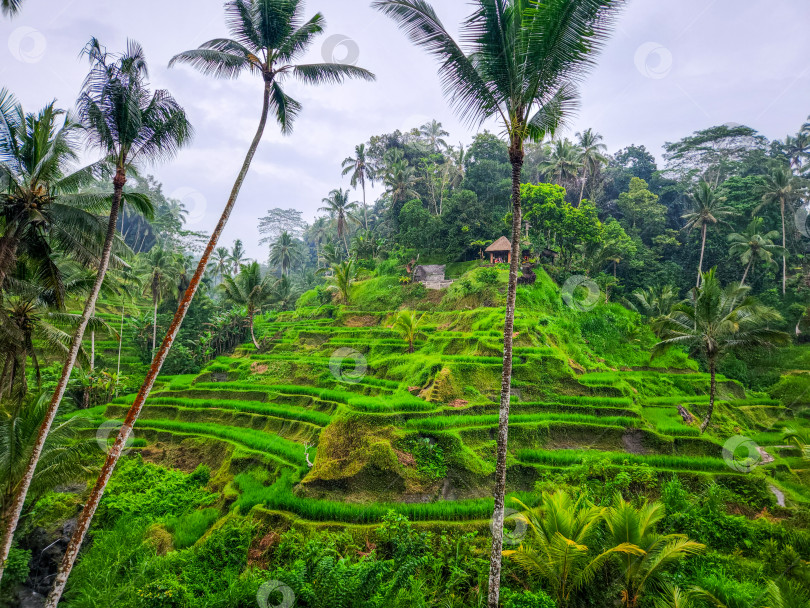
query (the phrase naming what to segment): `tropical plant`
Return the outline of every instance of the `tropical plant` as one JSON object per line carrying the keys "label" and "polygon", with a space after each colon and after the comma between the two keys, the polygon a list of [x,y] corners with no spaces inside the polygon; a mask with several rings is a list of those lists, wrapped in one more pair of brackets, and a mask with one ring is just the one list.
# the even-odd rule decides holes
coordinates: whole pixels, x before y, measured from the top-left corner
{"label": "tropical plant", "polygon": [[386,193],[391,199],[392,210],[396,214],[401,207],[401,204],[411,199],[420,197],[415,189],[418,179],[412,166],[408,163],[407,159],[397,155],[393,155],[388,158],[382,174],[382,181],[386,189]]}
{"label": "tropical plant", "polygon": [[611,558],[618,555],[640,555],[644,552],[630,542],[618,543],[595,557],[589,549],[598,534],[598,525],[602,517],[603,509],[586,502],[584,498],[574,499],[563,490],[552,494],[543,492],[539,506],[532,510],[520,501],[514,500],[524,511],[520,516],[528,526],[526,537],[521,541],[518,549],[505,551],[504,554],[528,575],[542,579],[559,608],[567,608],[572,605],[572,593],[593,581],[599,569]]}
{"label": "tropical plant", "polygon": [[504,330],[504,357],[494,494],[493,536],[488,594],[488,608],[497,608],[500,586],[509,405],[511,389],[513,329],[522,222],[520,187],[526,140],[541,141],[553,133],[574,107],[576,95],[575,84],[593,63],[593,55],[608,37],[613,17],[623,3],[617,0],[552,0],[540,3],[527,0],[475,0],[473,13],[462,25],[463,49],[452,37],[429,4],[423,0],[377,0],[371,5],[394,18],[412,41],[436,57],[440,65],[439,74],[451,104],[468,122],[480,124],[492,118],[499,121],[508,139],[510,163],[512,167],[512,247]]}
{"label": "tropical plant", "polygon": [[298,240],[293,238],[287,231],[283,231],[279,236],[277,240],[272,243],[270,247],[269,263],[280,270],[282,276],[288,276],[291,268],[300,264],[303,260],[303,254]]}
{"label": "tropical plant", "polygon": [[332,266],[333,275],[332,280],[333,286],[338,292],[341,298],[345,304],[349,304],[350,300],[350,288],[356,272],[353,259],[349,259],[343,262]]}
{"label": "tropical plant", "polygon": [[787,167],[773,169],[765,178],[765,184],[763,188],[761,204],[755,209],[755,213],[765,206],[775,205],[779,206],[781,218],[783,255],[782,256],[782,294],[786,294],[786,267],[787,251],[785,215],[799,196],[803,193],[804,189],[799,179],[793,175],[792,171]]}
{"label": "tropical plant", "polygon": [[227,302],[239,306],[246,307],[251,338],[256,349],[260,351],[260,345],[255,336],[254,329],[255,316],[262,313],[264,309],[274,298],[273,288],[275,283],[270,276],[262,276],[260,266],[257,262],[243,266],[241,271],[235,278],[225,277],[222,286]]}
{"label": "tropical plant", "polygon": [[[170,158],[191,138],[191,128],[182,109],[167,91],[160,90],[150,94],[147,81],[147,66],[143,50],[137,43],[130,41],[126,51],[120,55],[109,54],[94,37],[85,48],[91,67],[77,102],[78,112],[88,144],[100,150],[114,172],[112,197],[106,234],[97,270],[96,280],[85,304],[81,319],[74,333],[68,355],[33,449],[27,471],[20,484],[14,506],[10,510],[0,551],[0,575],[9,550],[20,513],[43,446],[64,394],[84,337],[85,331],[95,308],[110,261],[127,174],[135,165]],[[63,577],[57,577],[56,588],[64,587]]]}
{"label": "tropical plant", "polygon": [[19,12],[23,4],[23,0],[0,0],[0,9],[4,15],[13,17],[15,15]]}
{"label": "tropical plant", "polygon": [[419,130],[421,135],[428,143],[430,151],[434,154],[438,154],[449,147],[444,137],[451,135],[443,127],[442,123],[434,119],[429,122],[421,126]]}
{"label": "tropical plant", "polygon": [[176,254],[157,245],[146,254],[140,256],[138,265],[139,277],[145,288],[146,293],[151,297],[153,305],[152,336],[152,346],[151,351],[153,356],[156,347],[157,325],[157,314],[159,305],[164,298],[176,295],[178,291],[176,281],[181,269],[181,264]]}
{"label": "tropical plant", "polygon": [[282,82],[291,76],[309,84],[340,83],[351,76],[371,80],[375,76],[366,70],[352,65],[331,63],[319,64],[295,64],[323,31],[324,21],[320,13],[305,22],[302,17],[303,5],[302,0],[229,0],[224,7],[233,39],[218,38],[205,43],[198,49],[183,52],[173,58],[169,64],[186,63],[198,69],[204,74],[220,78],[235,78],[244,72],[261,77],[263,85],[263,105],[258,127],[219,221],[213,231],[188,288],[181,299],[169,329],[153,360],[142,386],[129,410],[100,475],[91,493],[68,546],[51,592],[46,602],[46,608],[56,608],[72,567],[102,495],[129,436],[174,341],[235,203],[261,138],[271,109],[284,135],[289,133],[302,105],[284,92]]}
{"label": "tropical plant", "polygon": [[351,186],[356,189],[358,184],[362,187],[363,196],[364,228],[368,231],[368,210],[366,198],[366,185],[367,181],[373,183],[374,173],[367,160],[365,144],[360,144],[355,147],[355,156],[344,159],[342,166],[342,175],[345,176],[351,173]]}
{"label": "tropical plant", "polygon": [[734,348],[768,348],[789,343],[789,334],[769,328],[769,323],[781,321],[783,317],[775,310],[761,304],[752,296],[748,295],[749,288],[734,283],[722,288],[713,268],[703,274],[701,286],[692,289],[684,302],[675,306],[670,314],[655,321],[656,331],[662,340],[653,348],[653,356],[672,346],[687,347],[692,353],[705,357],[710,372],[710,399],[707,413],[701,425],[701,432],[705,432],[711,421],[716,393],[716,373],[718,360]]}
{"label": "tropical plant", "polygon": [[583,200],[585,188],[588,179],[598,173],[602,165],[607,165],[608,159],[606,155],[607,149],[606,145],[602,142],[603,136],[589,128],[581,132],[576,134],[578,141],[578,146],[581,151],[582,171],[582,183],[579,198],[579,203]]}
{"label": "tropical plant", "polygon": [[418,331],[418,327],[422,318],[416,311],[406,310],[402,310],[397,313],[392,327],[408,344],[408,352],[412,354],[414,351],[414,341]]}
{"label": "tropical plant", "polygon": [[743,232],[730,234],[727,239],[731,245],[729,249],[730,254],[738,257],[744,268],[744,272],[740,281],[740,286],[744,285],[749,271],[757,261],[763,262],[766,266],[773,264],[773,256],[784,253],[784,248],[774,244],[773,240],[779,235],[778,231],[761,232],[762,218],[754,218]]}
{"label": "tropical plant", "polygon": [[248,261],[243,243],[241,239],[236,239],[234,242],[231,250],[229,256],[232,274],[235,275],[239,272],[242,265]]}
{"label": "tropical plant", "polygon": [[625,501],[621,494],[614,497],[613,505],[605,510],[604,517],[609,534],[609,542],[614,545],[629,543],[640,549],[640,553],[628,552],[616,555],[614,559],[622,567],[624,579],[621,601],[623,606],[630,608],[637,608],[642,597],[649,592],[664,592],[666,580],[664,576],[668,569],[674,566],[685,557],[698,554],[705,550],[705,546],[690,540],[686,536],[679,534],[658,535],[655,527],[665,514],[663,504],[655,502],[651,503],[646,501],[638,508]]}
{"label": "tropical plant", "polygon": [[348,243],[346,234],[348,229],[348,223],[347,223],[349,212],[356,208],[356,203],[349,203],[349,191],[339,188],[331,191],[328,197],[321,200],[326,206],[318,209],[318,211],[327,212],[335,223],[338,239],[342,239],[347,253],[349,253]]}
{"label": "tropical plant", "polygon": [[677,291],[670,285],[656,286],[658,287],[639,288],[632,293],[634,302],[630,302],[631,307],[652,320],[670,314],[678,299]]}
{"label": "tropical plant", "polygon": [[690,231],[696,228],[701,231],[701,247],[698,268],[698,276],[696,285],[699,286],[703,272],[702,268],[704,256],[706,239],[708,226],[717,224],[733,213],[733,209],[725,205],[726,198],[718,196],[710,184],[705,181],[701,181],[689,196],[693,209],[682,216],[686,221],[684,229]]}
{"label": "tropical plant", "polygon": [[225,247],[218,247],[214,253],[213,257],[214,271],[221,282],[227,273],[229,273],[232,267],[231,264],[231,259],[229,250]]}
{"label": "tropical plant", "polygon": [[547,159],[540,165],[540,170],[551,178],[557,184],[566,188],[575,183],[580,171],[587,171],[585,160],[583,156],[583,150],[578,146],[566,138],[554,141],[548,151]]}

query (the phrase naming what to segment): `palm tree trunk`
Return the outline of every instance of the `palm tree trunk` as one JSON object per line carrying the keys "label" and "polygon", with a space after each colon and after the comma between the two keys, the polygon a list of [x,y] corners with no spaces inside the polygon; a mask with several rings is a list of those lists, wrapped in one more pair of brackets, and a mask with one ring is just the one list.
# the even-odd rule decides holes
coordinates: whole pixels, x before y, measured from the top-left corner
{"label": "palm tree trunk", "polygon": [[123,336],[123,331],[125,310],[123,298],[122,297],[121,317],[120,321],[119,338],[119,343],[117,361],[117,375],[120,376],[121,359]]}
{"label": "palm tree trunk", "polygon": [[587,169],[583,167],[583,173],[582,184],[579,197],[579,205],[581,205],[584,195],[584,190],[586,185],[587,177]]}
{"label": "palm tree trunk", "polygon": [[152,347],[151,351],[153,356],[154,356],[156,345],[157,323],[157,317],[158,299],[157,295],[153,290],[153,300],[154,304],[153,311],[153,326]]}
{"label": "palm tree trunk", "polygon": [[[782,231],[782,247],[786,249],[786,240],[785,217],[785,201],[783,196],[780,200],[781,221]],[[786,254],[783,254],[783,266],[782,289],[782,293],[784,297],[786,290]]]}
{"label": "palm tree trunk", "polygon": [[740,288],[744,285],[747,275],[752,265],[753,261],[753,257],[752,257],[745,269],[745,270],[740,283]]}
{"label": "palm tree trunk", "polygon": [[711,379],[710,384],[710,397],[709,408],[705,418],[701,425],[700,430],[701,434],[704,433],[711,421],[713,413],[716,388],[716,366],[714,357],[709,358],[710,375]]}
{"label": "palm tree trunk", "polygon": [[113,180],[114,190],[107,231],[97,274],[93,289],[87,300],[78,326],[75,331],[63,370],[37,435],[30,458],[15,494],[13,502],[7,513],[6,519],[3,523],[3,538],[0,547],[0,579],[2,579],[5,563],[9,554],[13,538],[33,476],[45,442],[63,397],[80,349],[86,328],[93,313],[110,260],[124,185],[126,181],[126,173],[124,167],[119,167]]}
{"label": "palm tree trunk", "polygon": [[64,590],[66,583],[100,500],[141,411],[175,339],[208,264],[210,258],[227,223],[264,131],[269,111],[271,82],[266,79],[263,96],[263,108],[259,125],[221,216],[211,236],[188,287],[179,301],[176,313],[160,347],[153,359],[152,363],[136,398],[129,410],[115,442],[110,450],[96,483],[89,497],[65,552],[51,591],[43,608],[56,608]]}
{"label": "palm tree trunk", "polygon": [[255,348],[258,352],[260,349],[260,347],[255,336],[254,329],[254,313],[251,312],[249,315],[249,325],[251,338]]}
{"label": "palm tree trunk", "polygon": [[363,193],[364,220],[364,226],[366,231],[368,231],[368,218],[366,198],[366,192],[365,177],[361,175],[361,181]]}
{"label": "palm tree trunk", "polygon": [[702,265],[704,257],[705,245],[706,240],[707,228],[705,223],[702,228],[702,240],[701,251],[698,269],[698,274],[696,286],[700,287],[702,275]]}
{"label": "palm tree trunk", "polygon": [[520,261],[521,215],[521,199],[520,195],[521,175],[524,158],[523,140],[513,139],[510,149],[510,161],[512,165],[512,205],[513,209],[512,236],[512,246],[508,285],[504,333],[504,347],[502,381],[500,400],[494,496],[494,508],[492,522],[492,546],[491,550],[488,595],[488,608],[498,608],[502,560],[507,444],[511,388],[513,333],[518,269]]}

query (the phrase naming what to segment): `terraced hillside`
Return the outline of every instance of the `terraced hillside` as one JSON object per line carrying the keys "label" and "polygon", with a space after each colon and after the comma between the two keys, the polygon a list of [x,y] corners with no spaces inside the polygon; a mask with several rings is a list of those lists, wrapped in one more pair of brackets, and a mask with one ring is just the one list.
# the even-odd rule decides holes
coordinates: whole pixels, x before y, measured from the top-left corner
{"label": "terraced hillside", "polygon": [[[136,426],[136,447],[146,459],[190,470],[203,461],[213,469],[212,484],[224,497],[224,506],[272,519],[314,523],[375,524],[392,508],[418,522],[465,522],[483,529],[491,513],[502,346],[502,309],[444,310],[441,302],[423,315],[413,355],[391,326],[393,311],[304,307],[257,323],[257,334],[266,337],[260,353],[250,344],[211,363],[200,375],[162,378]],[[699,492],[709,479],[772,503],[810,503],[810,471],[798,452],[784,445],[784,428],[810,426],[805,410],[790,409],[765,394],[748,392],[738,383],[719,376],[719,401],[711,432],[701,436],[698,422],[708,406],[709,377],[681,352],[673,351],[651,362],[648,353],[656,338],[646,330],[639,332],[632,313],[617,305],[601,305],[589,312],[576,312],[564,306],[553,283],[544,274],[536,286],[520,289],[510,430],[509,491],[531,504],[536,487],[581,476],[598,480],[609,469],[611,478],[638,485],[677,474],[687,486]],[[98,420],[122,418],[133,395],[92,411]],[[723,455],[725,443],[735,458]]]}

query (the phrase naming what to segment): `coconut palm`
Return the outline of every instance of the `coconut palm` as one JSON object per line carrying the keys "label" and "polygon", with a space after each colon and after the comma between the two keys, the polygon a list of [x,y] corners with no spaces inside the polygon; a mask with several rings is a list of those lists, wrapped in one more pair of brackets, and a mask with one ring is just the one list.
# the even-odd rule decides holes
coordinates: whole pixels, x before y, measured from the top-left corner
{"label": "coconut palm", "polygon": [[803,192],[804,188],[799,179],[795,177],[790,169],[786,167],[774,169],[765,179],[765,184],[763,188],[761,204],[755,209],[755,213],[765,206],[774,205],[779,205],[781,217],[782,237],[781,247],[785,248],[782,257],[782,294],[786,294],[786,263],[787,253],[785,216],[786,212]]}
{"label": "coconut palm", "polygon": [[418,315],[415,311],[403,310],[396,314],[392,328],[398,333],[408,342],[408,352],[412,354],[414,351],[414,341],[423,315]]}
{"label": "coconut palm", "polygon": [[755,262],[760,261],[767,265],[773,264],[773,256],[784,253],[784,248],[774,244],[773,240],[779,235],[778,231],[761,232],[763,218],[754,218],[743,232],[730,234],[727,239],[731,245],[729,249],[730,254],[738,257],[745,269],[739,285],[744,285],[749,271]]}
{"label": "coconut palm", "polygon": [[578,146],[566,138],[554,141],[549,149],[547,158],[540,166],[540,170],[558,184],[564,187],[568,187],[576,181],[580,171],[586,171],[587,169],[583,154],[583,150]]}
{"label": "coconut palm", "polygon": [[219,279],[221,281],[231,268],[231,259],[229,250],[225,247],[218,247],[214,253],[213,258],[213,268],[215,273]]}
{"label": "coconut palm", "polygon": [[368,211],[366,199],[366,185],[367,181],[373,183],[374,173],[367,161],[365,144],[360,144],[355,147],[355,156],[344,159],[342,166],[342,175],[345,176],[351,173],[351,186],[356,189],[359,183],[363,193],[364,229],[368,230]]}
{"label": "coconut palm", "polygon": [[430,150],[433,154],[438,154],[449,147],[444,137],[450,136],[450,133],[443,129],[443,125],[434,119],[420,127],[419,131],[422,137],[428,142]]}
{"label": "coconut palm", "polygon": [[350,259],[332,266],[333,275],[332,280],[333,284],[332,287],[337,290],[341,298],[345,304],[350,304],[350,287],[355,275],[354,259]]}
{"label": "coconut palm", "polygon": [[[190,140],[191,128],[183,110],[166,90],[160,90],[150,94],[147,81],[147,66],[143,50],[137,43],[130,41],[125,52],[119,55],[108,53],[94,37],[83,50],[92,65],[77,102],[77,112],[83,126],[83,133],[89,145],[100,150],[114,174],[113,189],[106,234],[97,270],[96,281],[86,301],[80,322],[74,333],[71,347],[45,417],[25,475],[19,487],[19,492],[4,529],[4,537],[0,551],[0,576],[26,495],[48,432],[55,417],[79,352],[85,331],[92,315],[109,265],[128,172],[135,166],[173,157],[180,147]],[[57,577],[56,587],[63,588],[62,578]]]}
{"label": "coconut palm", "polygon": [[681,216],[687,221],[683,229],[690,231],[696,228],[701,231],[701,249],[698,268],[698,276],[696,285],[700,287],[700,282],[703,272],[702,267],[704,256],[707,230],[710,225],[716,225],[734,212],[732,208],[724,205],[726,198],[717,196],[710,184],[705,181],[700,181],[693,192],[688,196],[693,210]]}
{"label": "coconut palm", "polygon": [[[98,262],[107,225],[98,217],[110,206],[105,197],[92,194],[77,194],[80,188],[90,183],[100,167],[96,164],[71,173],[70,168],[78,159],[76,148],[81,125],[71,116],[56,108],[53,102],[35,114],[24,112],[22,105],[8,91],[0,90],[0,213],[0,287],[7,289],[7,280],[20,257],[43,273],[42,280],[58,287],[64,279],[59,274],[60,265],[53,262],[55,251],[67,256],[85,266],[96,266]],[[57,290],[56,295],[63,301],[65,295]]]}
{"label": "coconut palm", "polygon": [[575,83],[582,78],[593,63],[594,54],[609,36],[612,19],[623,3],[619,0],[552,0],[541,2],[526,0],[474,0],[474,13],[461,25],[465,47],[460,46],[452,37],[426,0],[377,0],[371,5],[394,18],[413,42],[435,56],[439,64],[439,76],[452,106],[471,123],[480,124],[490,119],[498,120],[508,138],[510,162],[512,166],[512,248],[504,331],[504,357],[494,497],[493,537],[488,595],[488,607],[496,608],[499,599],[509,405],[511,386],[514,311],[520,250],[522,219],[520,190],[526,140],[540,141],[553,134],[575,105]]}
{"label": "coconut palm", "polygon": [[0,0],[0,9],[4,15],[13,17],[15,15],[19,12],[23,4],[23,0]]}
{"label": "coconut palm", "polygon": [[255,316],[262,313],[264,309],[274,298],[274,281],[268,276],[262,276],[260,265],[256,262],[243,266],[241,272],[234,278],[226,276],[221,286],[225,294],[226,301],[232,304],[246,308],[251,338],[256,349],[260,351],[260,346],[255,336],[254,329]]}
{"label": "coconut palm", "polygon": [[567,608],[572,605],[572,594],[592,581],[597,571],[611,558],[618,555],[640,555],[644,552],[630,542],[622,542],[598,555],[592,555],[589,548],[598,535],[598,525],[602,517],[603,509],[588,503],[582,498],[575,500],[563,490],[552,494],[543,491],[540,505],[532,509],[515,499],[524,511],[521,516],[527,524],[527,534],[517,550],[503,551],[505,555],[529,576],[541,578],[546,584],[550,594],[559,608]]}
{"label": "coconut palm", "polygon": [[674,345],[686,347],[694,354],[705,357],[710,372],[710,398],[708,411],[701,425],[701,432],[705,432],[711,421],[716,393],[716,371],[718,361],[731,350],[736,348],[765,349],[790,343],[789,334],[769,328],[769,324],[782,321],[781,315],[774,309],[763,305],[747,293],[750,289],[733,283],[723,288],[715,274],[715,268],[703,274],[700,287],[693,288],[684,302],[675,306],[670,314],[656,321],[656,329],[661,341],[653,348],[653,356]]}
{"label": "coconut palm", "polygon": [[366,70],[352,65],[331,63],[313,64],[296,64],[297,59],[304,55],[324,28],[324,19],[319,13],[308,20],[303,19],[303,2],[299,0],[229,0],[225,5],[228,25],[232,35],[231,39],[219,38],[204,43],[197,49],[183,52],[173,58],[169,65],[185,63],[200,70],[203,74],[220,78],[235,78],[245,72],[260,77],[263,85],[262,108],[259,124],[222,214],[210,238],[188,287],[180,301],[173,320],[161,346],[155,356],[141,388],[126,417],[68,546],[52,591],[46,603],[46,608],[56,608],[77,554],[105,488],[143,406],[166,358],[207,267],[209,260],[226,225],[263,134],[271,110],[283,134],[291,133],[294,120],[302,106],[284,91],[283,84],[290,76],[309,84],[339,83],[353,77],[371,80],[375,77]]}
{"label": "coconut palm", "polygon": [[282,276],[288,276],[291,268],[300,264],[303,260],[303,254],[298,240],[293,238],[286,230],[279,235],[278,239],[271,244],[269,260],[270,264],[281,271]]}
{"label": "coconut palm", "polygon": [[598,173],[601,166],[608,164],[608,159],[606,155],[607,149],[606,145],[602,142],[603,136],[589,128],[584,131],[576,134],[578,141],[578,146],[581,151],[581,160],[583,164],[582,171],[582,184],[579,198],[579,202],[583,201],[585,186],[589,178]]}
{"label": "coconut palm", "polygon": [[181,271],[181,265],[176,254],[157,245],[146,254],[140,257],[138,270],[147,295],[151,297],[153,306],[152,331],[152,355],[156,349],[157,326],[157,313],[159,305],[163,299],[172,295],[177,295],[178,290],[176,280]]}
{"label": "coconut palm", "polygon": [[609,543],[615,545],[630,543],[642,550],[640,554],[630,553],[615,554],[614,560],[621,566],[624,580],[621,601],[626,608],[637,608],[642,597],[650,591],[654,592],[663,590],[665,582],[664,576],[668,569],[687,556],[698,554],[705,550],[705,546],[690,540],[686,536],[679,534],[660,535],[656,533],[656,525],[665,515],[663,504],[655,502],[651,503],[646,501],[638,508],[625,501],[621,494],[614,497],[614,504],[605,510],[604,517],[607,526]]}
{"label": "coconut palm", "polygon": [[230,254],[231,273],[235,275],[239,272],[242,265],[248,261],[243,243],[240,239],[236,239],[233,244]]}
{"label": "coconut palm", "polygon": [[391,198],[391,208],[396,220],[397,216],[402,204],[411,199],[419,198],[419,194],[415,190],[418,179],[414,169],[405,158],[398,154],[389,156],[381,178],[386,189],[386,194]]}
{"label": "coconut palm", "polygon": [[340,188],[332,190],[327,198],[321,200],[327,206],[317,209],[319,211],[328,213],[335,223],[338,238],[343,240],[348,255],[349,250],[348,243],[346,234],[348,225],[348,218],[349,212],[356,208],[356,203],[349,203],[349,191]]}
{"label": "coconut palm", "polygon": [[670,313],[678,298],[678,292],[670,285],[664,285],[660,286],[636,289],[632,294],[634,300],[628,303],[633,309],[651,319],[656,319]]}
{"label": "coconut palm", "polygon": [[[0,515],[7,519],[9,510],[14,508],[17,488],[26,473],[26,467],[37,441],[39,429],[47,413],[49,400],[46,394],[30,397],[20,407],[0,407]],[[29,483],[28,506],[33,506],[39,498],[56,487],[69,481],[81,481],[94,471],[86,464],[92,461],[92,451],[97,449],[95,441],[80,438],[89,421],[82,416],[73,416],[52,427],[39,457],[39,465]]]}

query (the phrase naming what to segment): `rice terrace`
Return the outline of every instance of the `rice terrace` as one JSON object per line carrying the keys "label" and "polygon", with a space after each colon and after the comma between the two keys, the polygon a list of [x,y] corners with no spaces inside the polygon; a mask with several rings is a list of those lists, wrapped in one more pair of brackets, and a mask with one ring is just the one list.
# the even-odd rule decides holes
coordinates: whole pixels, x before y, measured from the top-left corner
{"label": "rice terrace", "polygon": [[97,1],[0,0],[0,259],[0,608],[810,608],[810,78],[805,67],[810,6],[797,1],[780,3],[682,0],[338,0],[250,0],[114,3]]}

